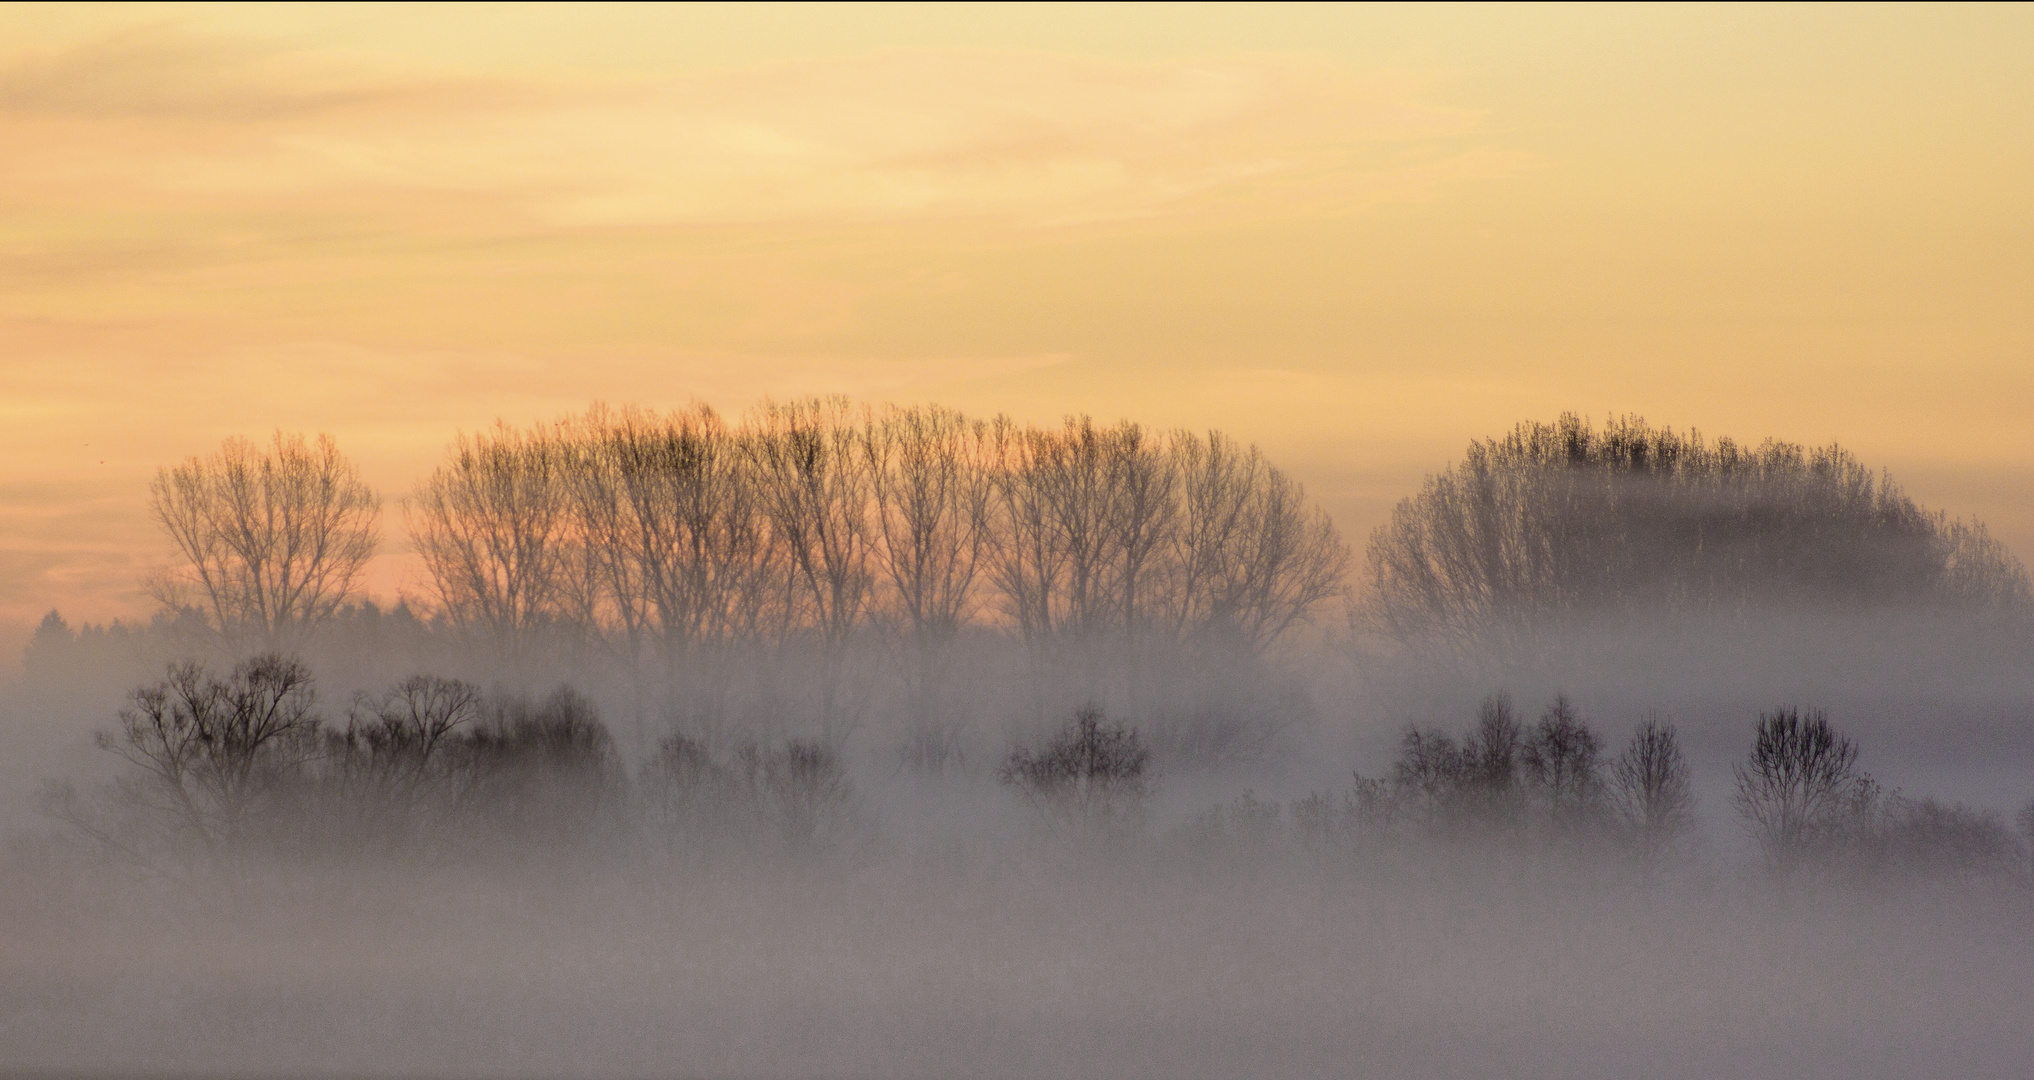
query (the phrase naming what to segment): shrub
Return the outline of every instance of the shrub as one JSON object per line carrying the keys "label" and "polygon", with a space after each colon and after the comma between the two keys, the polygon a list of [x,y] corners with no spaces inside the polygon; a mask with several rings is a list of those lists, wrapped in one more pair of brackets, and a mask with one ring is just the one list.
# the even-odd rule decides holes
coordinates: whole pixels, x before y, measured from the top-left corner
{"label": "shrub", "polygon": [[351,709],[346,730],[326,733],[319,769],[330,809],[343,820],[333,823],[354,838],[407,846],[444,827],[455,812],[453,772],[467,748],[463,743],[486,704],[477,686],[460,681],[418,674],[376,697],[359,696]]}
{"label": "shrub", "polygon": [[776,748],[747,742],[725,757],[715,757],[704,743],[679,733],[664,739],[644,773],[645,794],[665,836],[680,847],[698,852],[729,846],[779,845],[795,852],[812,850],[839,836],[850,822],[853,790],[838,752],[822,742],[791,740]]}
{"label": "shrub", "polygon": [[1020,747],[1012,751],[998,774],[1002,782],[1018,788],[1030,802],[1057,815],[1083,822],[1101,822],[1137,812],[1147,792],[1147,769],[1151,755],[1135,729],[1108,722],[1100,709],[1090,705],[1077,711],[1062,727],[1043,751],[1035,752]]}
{"label": "shrub", "polygon": [[499,697],[485,702],[481,717],[452,744],[447,777],[462,818],[486,832],[515,842],[566,843],[585,840],[614,828],[624,790],[622,769],[611,736],[590,699],[563,685],[538,703],[519,697]]}
{"label": "shrub", "polygon": [[2021,847],[1999,813],[1925,798],[1915,801],[1894,794],[1880,807],[1870,850],[1886,870],[1913,880],[1946,883],[2002,879],[2019,874],[2023,860]]}

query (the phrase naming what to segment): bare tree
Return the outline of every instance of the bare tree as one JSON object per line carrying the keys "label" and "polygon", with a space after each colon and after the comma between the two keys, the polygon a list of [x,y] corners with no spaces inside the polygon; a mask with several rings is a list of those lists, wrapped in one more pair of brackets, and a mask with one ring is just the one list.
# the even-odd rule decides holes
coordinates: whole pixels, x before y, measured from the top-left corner
{"label": "bare tree", "polygon": [[217,454],[159,471],[152,485],[153,513],[185,561],[182,570],[159,583],[157,597],[170,607],[183,607],[189,590],[194,588],[214,628],[234,641],[251,641],[269,649],[299,646],[317,625],[353,596],[376,545],[380,501],[327,434],[314,441],[277,431],[266,449],[240,438],[228,439]]}
{"label": "bare tree", "polygon": [[1572,830],[1587,826],[1601,804],[1603,788],[1600,772],[1600,743],[1596,735],[1563,695],[1551,704],[1524,740],[1521,755],[1524,771],[1545,804],[1557,829]]}
{"label": "bare tree", "polygon": [[1161,620],[1165,599],[1163,590],[1169,575],[1166,561],[1175,548],[1180,514],[1179,475],[1173,457],[1161,442],[1134,425],[1125,424],[1115,434],[1111,465],[1117,505],[1114,522],[1118,536],[1114,546],[1121,562],[1113,583],[1120,614],[1116,617],[1125,640],[1129,672],[1134,688],[1144,640]]}
{"label": "bare tree", "polygon": [[1316,606],[1341,592],[1350,555],[1325,512],[1306,503],[1303,487],[1268,465],[1246,508],[1238,553],[1221,606],[1249,646],[1260,650],[1307,618]]}
{"label": "bare tree", "polygon": [[1167,593],[1169,621],[1178,637],[1192,638],[1224,618],[1234,604],[1229,583],[1236,554],[1242,546],[1253,495],[1265,466],[1254,447],[1246,452],[1219,431],[1202,437],[1179,431],[1170,444],[1181,497],[1171,563],[1172,576]]}
{"label": "bare tree", "polygon": [[1749,760],[1734,770],[1735,788],[1732,802],[1772,867],[1784,873],[1838,839],[1864,800],[1875,790],[1868,777],[1857,772],[1858,746],[1835,732],[1822,712],[1815,709],[1804,719],[1798,709],[1786,708],[1761,714]]}
{"label": "bare tree", "polygon": [[831,650],[845,642],[866,616],[873,586],[871,517],[872,471],[847,399],[835,397],[766,404],[757,411],[751,451],[762,478],[765,502],[776,539],[787,553],[817,636]]}
{"label": "bare tree", "polygon": [[1068,560],[1067,539],[1057,524],[1051,493],[1050,464],[1044,452],[1051,446],[1041,433],[1019,427],[1000,417],[991,428],[996,458],[995,487],[997,519],[994,533],[990,577],[1003,600],[1005,612],[1026,642],[1036,650],[1048,643],[1063,621],[1063,584]]}
{"label": "bare tree", "polygon": [[448,812],[446,779],[455,740],[479,718],[483,698],[477,687],[461,681],[418,674],[375,697],[361,695],[352,705],[346,730],[327,734],[322,771],[335,793],[349,831],[361,836],[401,841],[412,839],[432,811]]}
{"label": "bare tree", "polygon": [[1675,727],[1649,717],[1638,727],[1620,757],[1612,764],[1610,791],[1613,805],[1643,867],[1650,873],[1668,849],[1692,828],[1694,802],[1687,765],[1680,749]]}
{"label": "bare tree", "polygon": [[448,460],[417,488],[408,503],[411,534],[445,612],[457,626],[480,633],[492,643],[500,659],[512,663],[527,659],[538,635],[571,614],[572,578],[584,551],[575,548],[574,524],[566,485],[567,449],[548,432],[521,433],[499,424],[492,432],[460,436]]}
{"label": "bare tree", "polygon": [[875,549],[892,601],[891,609],[908,642],[905,666],[910,710],[905,751],[907,761],[920,768],[938,768],[959,753],[959,733],[942,698],[951,667],[950,647],[974,612],[978,584],[990,540],[992,484],[990,435],[987,426],[944,408],[891,409],[868,426],[867,437],[879,545]]}
{"label": "bare tree", "polygon": [[571,429],[576,448],[572,482],[576,509],[603,602],[630,660],[645,660],[645,648],[671,666],[717,662],[727,650],[758,639],[775,637],[789,613],[783,610],[788,579],[784,553],[773,544],[768,509],[749,448],[711,409],[701,406],[661,418],[632,410],[614,418],[595,410]]}
{"label": "bare tree", "polygon": [[222,680],[194,661],[172,666],[163,682],[134,691],[131,706],[121,711],[118,730],[98,733],[97,745],[126,759],[140,771],[122,782],[121,792],[133,807],[158,823],[168,823],[171,837],[214,850],[246,838],[258,799],[275,791],[275,783],[313,754],[319,721],[313,712],[315,697],[310,672],[300,661],[268,653],[243,662]]}

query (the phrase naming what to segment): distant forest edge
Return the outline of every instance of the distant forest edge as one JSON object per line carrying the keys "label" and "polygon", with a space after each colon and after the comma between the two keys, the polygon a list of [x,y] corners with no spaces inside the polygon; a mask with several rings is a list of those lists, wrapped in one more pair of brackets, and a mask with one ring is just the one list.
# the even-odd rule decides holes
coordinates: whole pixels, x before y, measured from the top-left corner
{"label": "distant forest edge", "polygon": [[[765,404],[732,424],[704,406],[667,413],[597,408],[558,423],[461,434],[441,465],[401,502],[409,536],[429,572],[425,595],[405,602],[511,665],[566,643],[637,662],[803,639],[829,647],[874,630],[926,647],[975,629],[1012,633],[1030,645],[1138,648],[1214,639],[1259,651],[1340,598],[1367,625],[1403,642],[1506,645],[1581,612],[1745,612],[1765,604],[1886,605],[2025,612],[2032,607],[2025,568],[1979,524],[1928,511],[1839,446],[1814,449],[1770,439],[1755,447],[1616,417],[1599,431],[1574,413],[1482,441],[1400,504],[1370,539],[1362,589],[1352,589],[1350,554],[1329,519],[1288,475],[1230,437],[1070,418],[1054,429],[972,419],[944,407],[872,407],[826,398]],[[150,583],[166,614],[261,648],[296,648],[351,602],[380,537],[382,501],[329,438],[279,434],[266,446],[239,439],[157,475],[152,508],[180,559]]]}
{"label": "distant forest edge", "polygon": [[1775,605],[1837,606],[1914,605],[1943,609],[2025,613],[2031,606],[2025,567],[1980,524],[1922,509],[1885,474],[1875,474],[1839,445],[1816,449],[1770,439],[1754,447],[1650,426],[1637,417],[1613,418],[1601,432],[1573,413],[1552,424],[1524,423],[1507,436],[1471,444],[1462,462],[1428,479],[1418,494],[1401,501],[1370,542],[1367,612],[1394,637],[1499,644],[1526,641],[1563,615],[1610,611],[1637,613],[1744,613]]}

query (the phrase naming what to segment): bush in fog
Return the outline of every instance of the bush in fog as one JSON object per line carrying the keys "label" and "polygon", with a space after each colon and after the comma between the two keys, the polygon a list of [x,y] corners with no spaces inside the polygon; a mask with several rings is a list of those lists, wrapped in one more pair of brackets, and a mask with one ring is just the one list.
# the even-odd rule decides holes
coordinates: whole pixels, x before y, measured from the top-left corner
{"label": "bush in fog", "polygon": [[2016,816],[2016,822],[2022,835],[2030,844],[2034,846],[2034,800],[2031,800],[2021,808]]}
{"label": "bush in fog", "polygon": [[171,610],[197,609],[228,639],[269,649],[300,646],[314,628],[355,595],[362,573],[376,546],[380,501],[327,435],[315,442],[278,432],[265,449],[243,439],[229,439],[216,454],[159,471],[151,487],[153,516],[171,539],[182,562],[154,585],[159,599]]}
{"label": "bush in fog", "polygon": [[483,698],[477,686],[419,674],[375,697],[363,695],[355,701],[344,730],[326,732],[318,768],[330,808],[346,833],[358,838],[402,845],[413,842],[457,812],[454,772],[462,766],[462,742],[481,713]]}
{"label": "bush in fog", "polygon": [[1530,729],[1517,720],[1509,695],[1495,694],[1483,701],[1476,726],[1459,740],[1441,731],[1407,727],[1389,780],[1370,800],[1389,799],[1392,819],[1411,823],[1430,836],[1469,837],[1522,837],[1579,839],[1599,831],[1605,808],[1598,737],[1564,697],[1557,698]]}
{"label": "bush in fog", "polygon": [[[1285,810],[1279,803],[1258,799],[1253,790],[1247,790],[1234,802],[1210,807],[1198,814],[1172,835],[1174,846],[1193,856],[1217,855],[1247,864],[1263,863],[1279,853],[1285,833]],[[1318,827],[1310,818],[1306,825],[1295,827],[1295,832]],[[1303,836],[1302,843],[1313,843]],[[1310,806],[1306,813],[1316,813]]]}
{"label": "bush in fog", "polygon": [[1876,785],[1856,768],[1859,750],[1853,741],[1836,733],[1822,712],[1813,710],[1804,720],[1798,709],[1786,708],[1761,715],[1748,761],[1734,769],[1735,787],[1732,802],[1770,865],[1784,874],[1812,858],[1829,855],[1853,835],[1877,795]]}
{"label": "bush in fog", "polygon": [[1644,867],[1653,869],[1667,852],[1692,830],[1694,801],[1689,772],[1674,726],[1647,718],[1634,733],[1623,752],[1611,766],[1608,793],[1623,834]]}
{"label": "bush in fog", "polygon": [[1521,824],[1526,795],[1520,771],[1524,735],[1507,694],[1488,696],[1480,709],[1478,725],[1458,743],[1446,733],[1408,727],[1401,739],[1400,755],[1393,768],[1390,794],[1409,817],[1439,831],[1502,831]]}
{"label": "bush in fog", "polygon": [[655,828],[672,847],[697,854],[721,850],[758,854],[771,849],[808,853],[840,837],[851,822],[853,790],[838,751],[820,742],[789,740],[775,747],[746,742],[724,757],[712,754],[704,743],[679,733],[665,739],[643,771],[642,786]]}
{"label": "bush in fog", "polygon": [[467,819],[497,835],[520,842],[569,842],[589,840],[616,828],[626,794],[625,775],[610,734],[590,700],[568,687],[561,687],[538,702],[517,696],[488,699],[477,722],[455,743],[452,776]]}
{"label": "bush in fog", "polygon": [[1491,645],[1524,644],[1557,619],[1584,612],[1734,612],[1761,602],[1916,603],[1967,609],[2028,609],[2029,586],[2023,567],[1980,526],[1929,513],[1837,445],[1814,450],[1770,439],[1756,448],[1650,426],[1638,418],[1614,419],[1600,432],[1572,413],[1553,424],[1525,423],[1503,438],[1473,443],[1461,463],[1428,479],[1421,492],[1402,501],[1369,541],[1370,609],[1386,630],[1404,639]]}
{"label": "bush in fog", "polygon": [[628,790],[612,740],[587,699],[565,687],[536,703],[517,696],[484,696],[471,684],[428,676],[412,677],[380,695],[357,698],[344,728],[330,728],[313,710],[315,694],[309,669],[296,659],[270,653],[242,663],[220,677],[198,662],[175,663],[164,680],[135,690],[117,728],[99,733],[98,743],[130,766],[104,790],[86,794],[64,784],[51,789],[48,810],[106,847],[155,867],[208,856],[433,853],[447,856],[486,840],[494,850],[584,843],[619,833]]}
{"label": "bush in fog", "polygon": [[1100,709],[1090,706],[1076,711],[1041,751],[1019,747],[1010,752],[999,772],[999,780],[1018,789],[1029,801],[1060,818],[1083,824],[1105,823],[1137,813],[1148,790],[1147,772],[1151,755],[1135,729],[1108,721]]}
{"label": "bush in fog", "polygon": [[2025,874],[2022,848],[1999,812],[1895,795],[1886,798],[1871,817],[1863,852],[1868,867],[1912,882],[1955,883],[2016,878]]}

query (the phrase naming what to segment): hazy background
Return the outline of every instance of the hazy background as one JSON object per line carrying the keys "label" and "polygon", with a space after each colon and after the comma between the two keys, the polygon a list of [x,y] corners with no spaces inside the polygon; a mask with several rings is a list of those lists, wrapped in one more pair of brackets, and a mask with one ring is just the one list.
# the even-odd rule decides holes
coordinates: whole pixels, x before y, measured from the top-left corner
{"label": "hazy background", "polygon": [[[836,391],[1049,421],[1070,410],[1230,430],[1302,478],[1357,546],[1392,503],[1476,438],[1558,411],[1625,412],[1747,439],[1839,440],[1895,474],[1923,505],[1982,517],[2018,552],[2034,551],[2033,397],[2034,93],[2027,8],[775,8],[23,6],[0,9],[0,656],[11,666],[33,620],[57,606],[74,622],[147,615],[138,579],[167,555],[145,511],[155,468],[274,427],[330,431],[384,493],[407,490],[460,428],[548,419],[596,400],[742,407],[762,395]],[[373,587],[385,600],[418,584],[394,517]]]}

